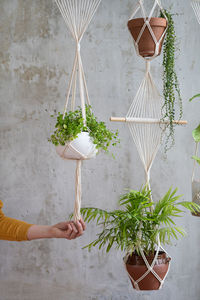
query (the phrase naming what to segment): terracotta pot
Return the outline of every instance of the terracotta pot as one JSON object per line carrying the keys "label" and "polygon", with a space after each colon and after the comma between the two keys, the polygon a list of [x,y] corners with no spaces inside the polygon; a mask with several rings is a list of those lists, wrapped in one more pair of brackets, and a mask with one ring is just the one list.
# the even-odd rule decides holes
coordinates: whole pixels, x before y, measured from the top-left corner
{"label": "terracotta pot", "polygon": [[[143,32],[138,44],[139,52],[142,57],[150,57],[154,55],[155,51],[155,46],[156,46],[151,34],[147,26],[146,25],[144,32]],[[156,38],[158,42],[159,41],[167,26],[167,20],[163,18],[151,18],[150,20],[150,24]],[[138,36],[144,24],[144,19],[142,18],[138,18],[130,20],[129,19],[128,25],[127,23],[130,32],[133,37],[134,40],[137,41]],[[164,37],[163,35],[163,38],[160,44],[158,56],[160,54]]]}
{"label": "terracotta pot", "polygon": [[[195,180],[192,183],[192,201],[197,204],[200,205],[200,182]],[[200,213],[198,212],[194,213],[192,213],[193,216],[197,216],[200,217]]]}
{"label": "terracotta pot", "polygon": [[[126,268],[130,276],[132,277],[134,281],[138,280],[147,270],[147,268],[144,261],[142,257],[135,254],[132,254],[132,256],[129,256],[126,262]],[[169,268],[169,261],[172,259],[168,257],[167,256],[165,252],[159,252],[159,254],[157,260],[153,269],[158,275],[163,280]],[[139,282],[138,285],[140,290],[158,290],[160,287],[160,282],[151,272]],[[150,265],[152,264],[154,257],[153,253],[152,255],[146,257]],[[131,281],[134,289],[135,287],[133,282]]]}

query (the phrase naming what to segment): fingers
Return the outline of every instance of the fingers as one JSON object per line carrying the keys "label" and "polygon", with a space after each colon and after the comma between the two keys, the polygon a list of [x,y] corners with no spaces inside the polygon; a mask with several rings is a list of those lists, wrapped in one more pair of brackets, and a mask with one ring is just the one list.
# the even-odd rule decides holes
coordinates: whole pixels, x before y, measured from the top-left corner
{"label": "fingers", "polygon": [[77,228],[73,222],[71,222],[70,225],[72,229],[71,233],[69,237],[69,239],[75,239],[77,237],[78,233],[79,233]]}
{"label": "fingers", "polygon": [[82,225],[80,221],[76,221],[78,222],[75,222],[76,229],[78,230],[77,237],[82,235],[83,233],[83,229]]}
{"label": "fingers", "polygon": [[71,225],[70,224],[69,222],[67,225],[67,229],[65,233],[66,234],[65,238],[66,236],[66,239],[70,239],[70,238],[72,231],[73,230]]}
{"label": "fingers", "polygon": [[68,240],[74,239],[82,235],[86,228],[85,222],[84,222],[82,218],[80,220],[75,222],[73,221],[61,222],[53,226],[53,232],[52,236],[55,237],[59,238],[63,238],[70,239]]}
{"label": "fingers", "polygon": [[86,228],[86,225],[83,219],[82,220],[82,216],[81,219],[78,221],[81,223],[83,230],[84,232]]}

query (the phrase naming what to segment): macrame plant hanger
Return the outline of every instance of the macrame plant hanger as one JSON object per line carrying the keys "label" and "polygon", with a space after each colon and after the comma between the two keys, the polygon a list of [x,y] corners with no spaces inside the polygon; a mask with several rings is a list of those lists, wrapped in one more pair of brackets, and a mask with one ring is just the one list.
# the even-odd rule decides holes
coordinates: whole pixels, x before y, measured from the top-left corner
{"label": "macrame plant hanger", "polygon": [[[75,109],[75,104],[77,93],[77,75],[78,73],[79,87],[80,98],[81,104],[82,114],[85,126],[87,126],[86,122],[86,118],[85,97],[88,105],[90,105],[90,101],[87,87],[86,80],[81,57],[80,50],[80,44],[84,34],[88,27],[94,15],[97,10],[101,0],[55,0],[56,3],[67,26],[69,29],[76,44],[76,49],[74,61],[70,79],[68,86],[65,106],[64,109],[63,118],[68,108],[70,96],[71,96],[71,110],[74,111]],[[81,216],[80,214],[81,202],[81,165],[83,160],[91,158],[91,156],[87,156],[80,152],[70,143],[67,143],[61,155],[64,159],[64,154],[67,147],[71,154],[75,154],[77,158],[76,174],[75,191],[74,221],[80,220]],[[96,151],[94,149],[92,157],[94,157],[94,152],[96,155]]]}
{"label": "macrame plant hanger", "polygon": [[[198,181],[197,179],[196,181],[195,177],[195,173],[197,162],[194,160],[192,175],[192,201],[198,204],[200,204],[200,177]],[[193,9],[198,22],[200,25],[200,0],[191,0],[191,5]],[[197,156],[199,147],[199,142],[196,142],[195,149],[195,156]],[[200,218],[200,213],[198,212],[196,213],[191,213],[195,216],[199,216]]]}
{"label": "macrame plant hanger", "polygon": [[[200,203],[200,178],[198,179],[194,178],[196,177],[195,174],[197,163],[195,159],[194,161],[192,175],[192,201],[199,205]],[[196,142],[195,149],[195,154],[194,154],[197,158],[198,154],[199,146],[199,142]],[[191,213],[195,216],[199,216],[200,218],[200,213],[198,212],[194,213]]]}
{"label": "macrame plant hanger", "polygon": [[[129,20],[129,21],[140,11],[144,20],[144,24],[141,29],[136,39],[134,39],[134,44],[137,55],[143,58],[146,64],[146,70],[144,78],[128,111],[126,117],[111,117],[110,120],[116,122],[127,122],[129,128],[143,165],[146,179],[146,186],[150,191],[150,171],[156,155],[161,143],[162,132],[165,130],[166,125],[169,124],[168,120],[163,120],[161,111],[162,109],[162,98],[152,78],[150,71],[150,61],[152,60],[160,54],[161,47],[167,28],[163,32],[159,39],[157,39],[151,26],[151,18],[156,8],[159,8],[167,21],[167,18],[159,0],[155,0],[149,15],[147,15],[144,5],[144,0],[139,0]],[[157,236],[157,248],[153,262],[149,264],[142,248],[140,247],[139,249],[147,268],[146,273],[142,275],[139,279],[135,280],[128,274],[134,286],[138,290],[140,290],[139,283],[151,272],[157,279],[160,283],[159,289],[161,288],[168,273],[168,271],[164,278],[160,278],[154,269],[158,256],[160,250],[163,250],[168,256],[170,261],[170,257],[160,244],[159,236]],[[143,57],[140,53],[140,40],[142,37],[145,30],[149,30],[149,32],[155,45],[153,55],[150,57]],[[177,124],[185,124],[188,122],[179,120],[173,122]],[[127,255],[124,260],[125,264],[127,260]],[[139,239],[141,235],[139,231],[138,235]],[[152,201],[152,194],[151,199]]]}
{"label": "macrame plant hanger", "polygon": [[191,0],[191,5],[193,9],[198,22],[200,25],[200,0]]}

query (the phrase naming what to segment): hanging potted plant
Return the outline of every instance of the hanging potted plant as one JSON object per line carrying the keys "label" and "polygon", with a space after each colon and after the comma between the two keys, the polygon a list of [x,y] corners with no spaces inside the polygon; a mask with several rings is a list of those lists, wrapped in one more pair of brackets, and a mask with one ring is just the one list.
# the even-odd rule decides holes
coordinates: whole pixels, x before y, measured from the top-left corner
{"label": "hanging potted plant", "polygon": [[56,129],[49,139],[56,147],[56,151],[62,158],[67,159],[89,159],[95,157],[98,151],[101,150],[108,152],[108,148],[110,145],[114,146],[119,142],[118,135],[118,131],[113,132],[107,128],[104,122],[98,122],[91,110],[91,106],[86,106],[86,126],[84,122],[82,115],[82,111],[80,107],[74,111],[65,112],[64,118],[62,113],[58,113],[57,120],[55,127]]}
{"label": "hanging potted plant", "polygon": [[97,224],[104,227],[95,240],[86,246],[89,250],[94,246],[98,245],[99,249],[105,246],[108,253],[113,246],[127,253],[124,260],[125,266],[131,280],[133,287],[139,290],[157,290],[161,287],[169,269],[170,258],[160,245],[170,244],[173,238],[178,239],[179,235],[184,236],[185,232],[181,227],[177,226],[172,218],[176,217],[180,217],[183,212],[182,207],[194,212],[195,210],[200,211],[200,206],[192,202],[185,202],[179,201],[180,196],[175,195],[177,190],[169,189],[162,199],[155,203],[151,202],[151,193],[146,187],[139,191],[131,190],[121,197],[119,202],[120,208],[112,211],[108,211],[96,208],[82,208],[81,212],[87,222],[97,219]]}
{"label": "hanging potted plant", "polygon": [[[159,55],[161,52],[162,46],[163,44],[163,89],[164,103],[162,108],[163,118],[164,121],[168,121],[166,141],[165,142],[165,153],[175,144],[174,133],[176,124],[175,119],[181,120],[183,114],[182,101],[178,79],[175,68],[175,53],[177,49],[176,42],[176,38],[175,27],[173,18],[173,14],[165,9],[160,11],[160,16],[157,18],[151,17],[150,20],[147,18],[138,18],[129,20],[128,25],[129,30],[134,39],[135,43],[136,52],[141,56],[147,59]],[[179,110],[176,115],[176,105],[178,102]],[[145,26],[145,21],[147,23]],[[143,32],[140,30],[144,30]]]}
{"label": "hanging potted plant", "polygon": [[[148,22],[148,18],[144,19],[145,18],[137,18],[129,20],[127,25],[130,32],[135,42],[136,49],[138,50],[140,56],[145,57],[151,57],[155,55],[156,49],[156,45],[155,40],[158,41],[160,40],[158,52],[155,56],[160,55],[167,25],[167,20],[163,17],[151,17],[149,21]],[[149,24],[145,26],[145,21],[150,23]],[[149,28],[151,28],[152,32],[150,32]],[[142,33],[142,31],[144,27],[144,31]]]}
{"label": "hanging potted plant", "polygon": [[[195,170],[196,164],[199,164],[200,166],[200,157],[196,156],[198,155],[198,149],[200,141],[200,123],[197,128],[196,128],[192,131],[192,135],[196,145],[195,146],[195,155],[191,157],[194,159],[194,164],[192,178],[192,201],[200,205],[200,177],[199,180],[195,179]],[[200,98],[200,94],[198,94],[194,96],[188,101],[191,101],[196,98]],[[192,213],[194,216],[199,216],[200,218],[200,213],[197,211],[196,211]]]}

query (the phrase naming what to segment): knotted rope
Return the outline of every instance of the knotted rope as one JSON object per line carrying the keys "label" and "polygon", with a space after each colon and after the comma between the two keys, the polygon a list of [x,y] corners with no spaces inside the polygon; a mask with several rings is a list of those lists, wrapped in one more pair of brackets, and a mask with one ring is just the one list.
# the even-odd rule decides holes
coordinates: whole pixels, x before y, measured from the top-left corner
{"label": "knotted rope", "polygon": [[[65,107],[64,108],[63,119],[66,112],[69,104],[70,94],[71,96],[71,110],[74,111],[75,107],[77,84],[77,73],[78,73],[80,97],[83,120],[84,120],[84,125],[87,127],[86,120],[85,95],[88,106],[90,102],[87,85],[80,52],[80,44],[84,34],[94,15],[101,1],[102,0],[55,0],[64,20],[72,35],[72,36],[76,43],[76,48],[74,60],[71,74],[70,79],[67,90]],[[67,143],[65,147],[61,148],[61,157],[65,158],[65,151],[70,149],[70,153],[74,154],[80,158],[77,161],[76,171],[75,190],[75,196],[74,219],[75,221],[80,219],[81,195],[81,161],[92,157],[86,156],[82,153],[75,149],[71,143]]]}

